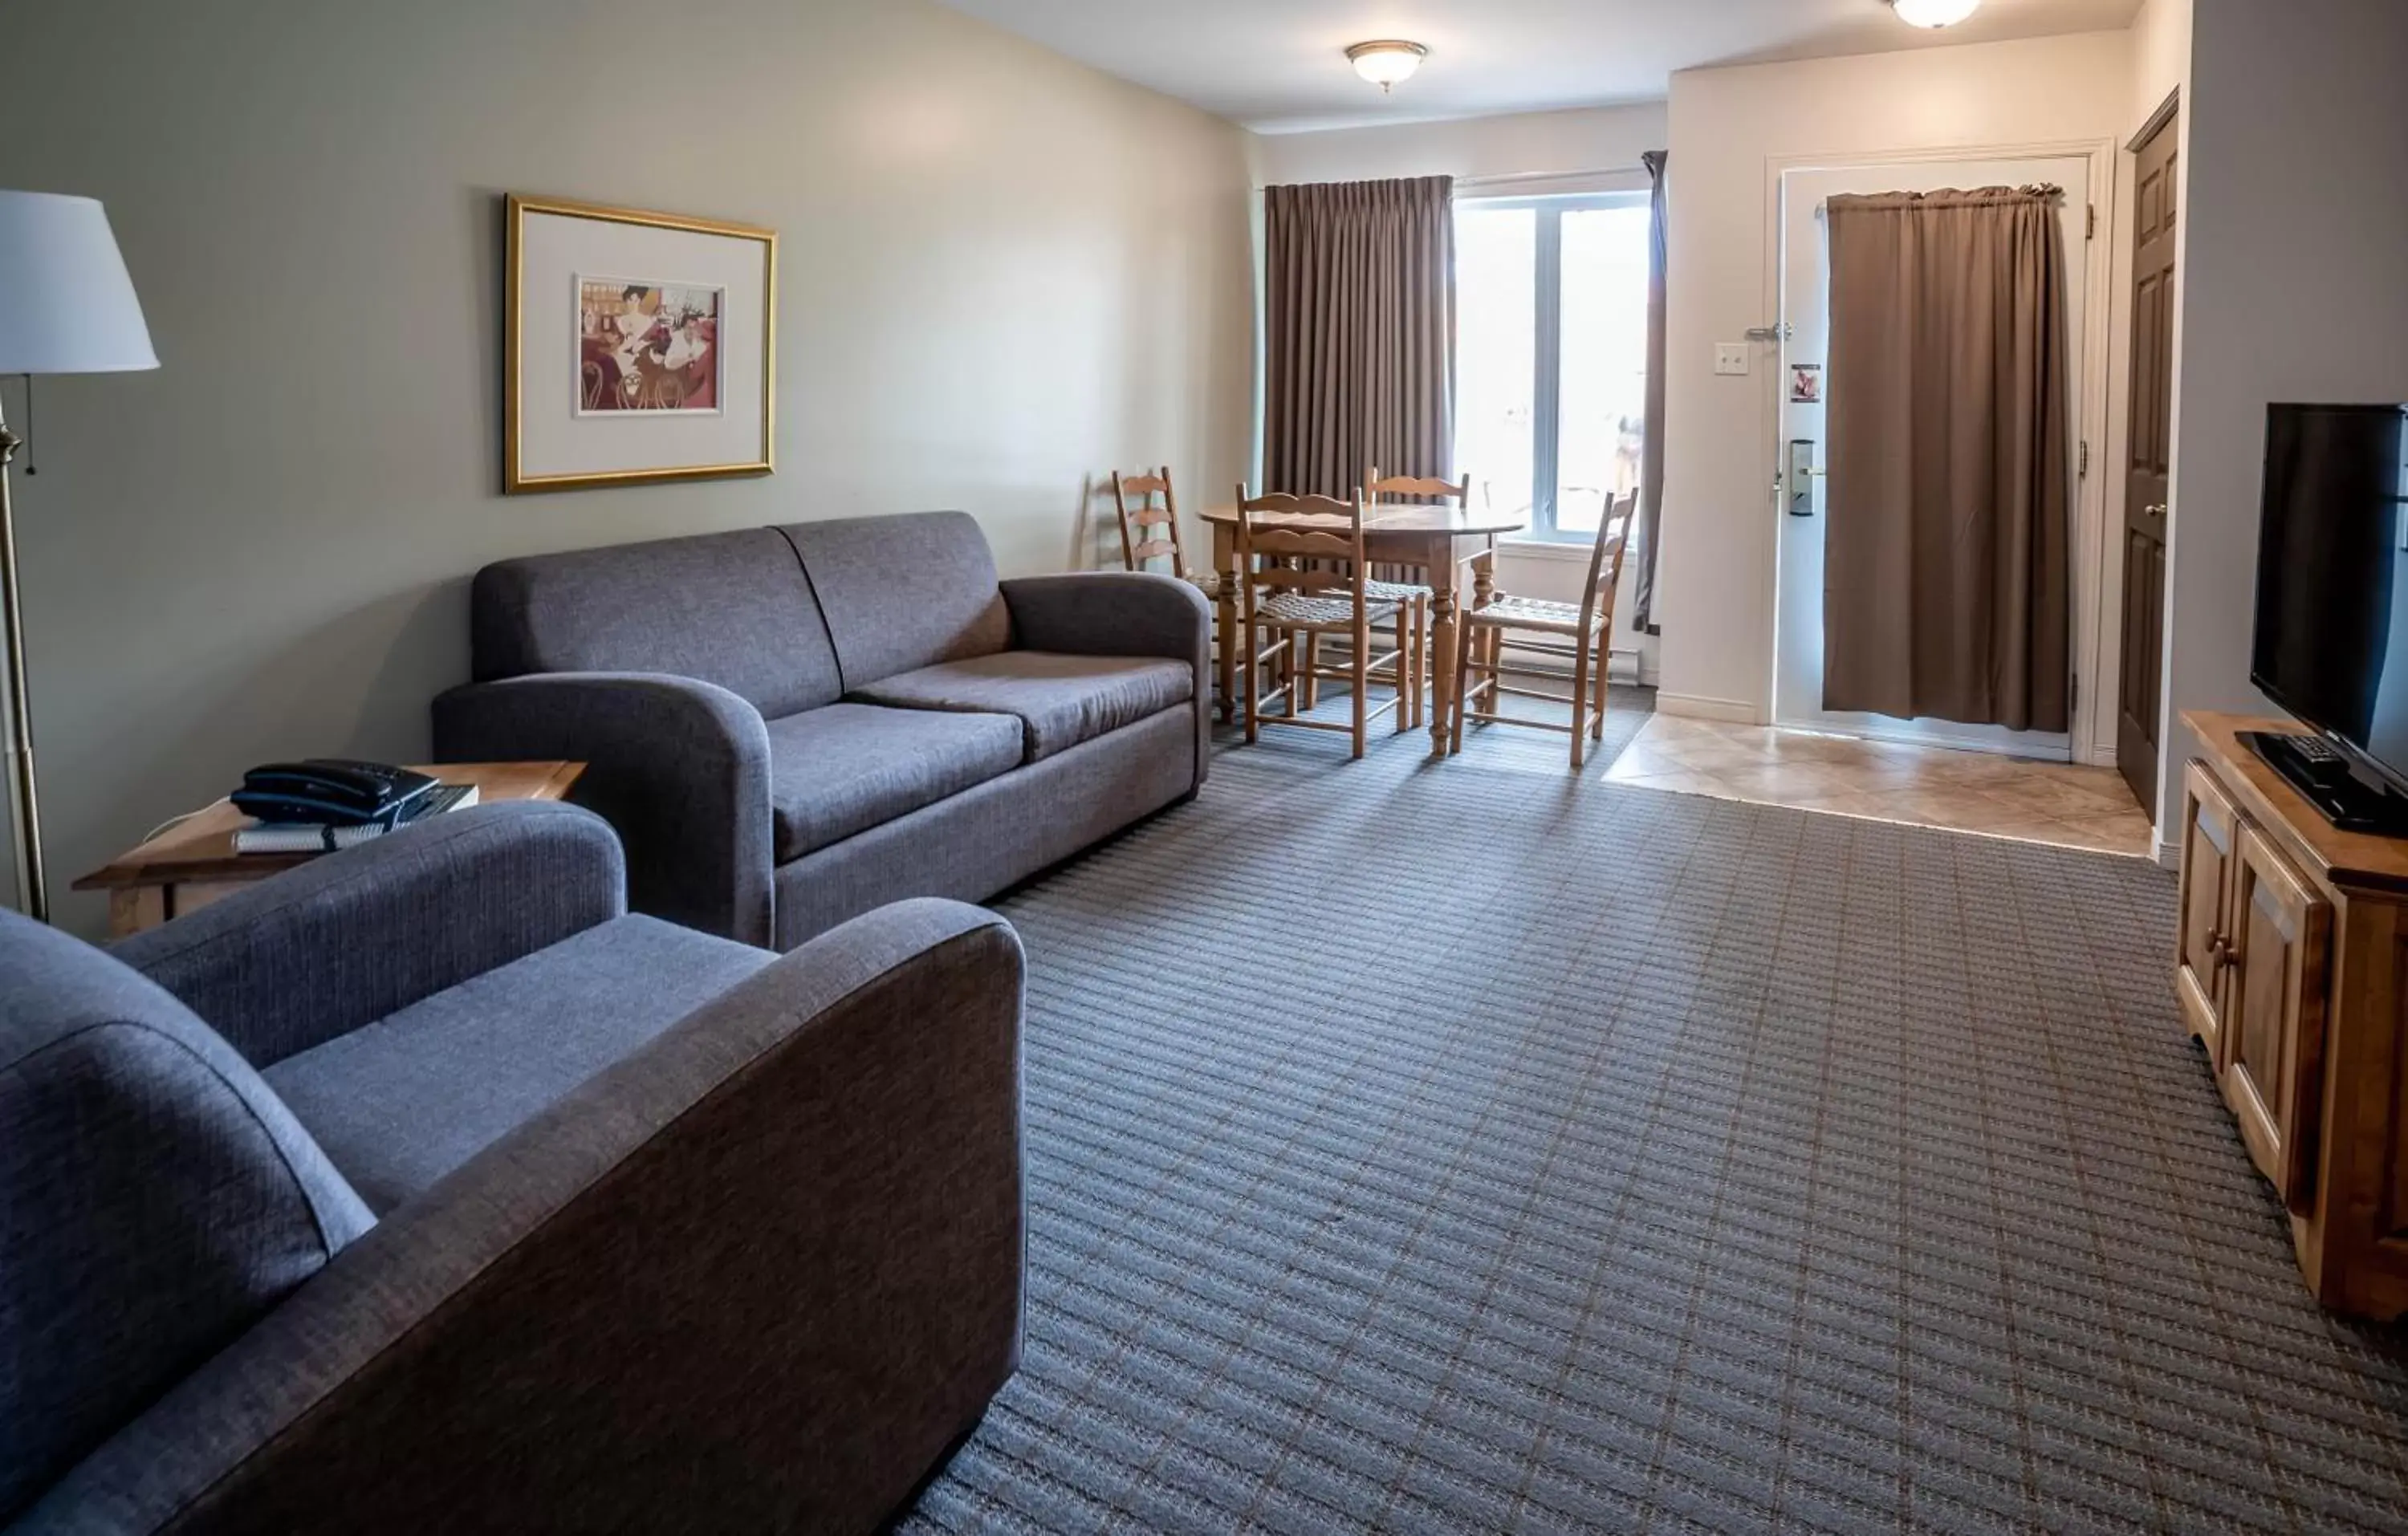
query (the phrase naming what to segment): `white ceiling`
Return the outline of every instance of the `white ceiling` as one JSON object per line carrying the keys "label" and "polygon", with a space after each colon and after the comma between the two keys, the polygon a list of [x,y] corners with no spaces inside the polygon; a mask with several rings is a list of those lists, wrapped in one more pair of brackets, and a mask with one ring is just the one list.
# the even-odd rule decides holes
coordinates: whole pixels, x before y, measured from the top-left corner
{"label": "white ceiling", "polygon": [[[2130,23],[2142,0],[1987,0],[1971,21],[1937,33],[1906,26],[1879,0],[945,0],[949,5],[1080,60],[1264,132],[1286,132],[1659,100],[1673,70],[1703,65],[1865,52],[2123,28]],[[1354,75],[1341,50],[1352,42],[1405,37],[1432,49],[1423,71],[1386,98]]]}

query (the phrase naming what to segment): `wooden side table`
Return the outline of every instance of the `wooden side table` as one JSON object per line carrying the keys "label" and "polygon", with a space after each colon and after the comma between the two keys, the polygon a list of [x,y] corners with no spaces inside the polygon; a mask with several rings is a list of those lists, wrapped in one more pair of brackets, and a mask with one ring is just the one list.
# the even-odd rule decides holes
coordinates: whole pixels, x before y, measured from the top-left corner
{"label": "wooden side table", "polygon": [[[122,939],[197,910],[249,884],[322,856],[320,853],[236,854],[232,837],[250,819],[222,798],[98,869],[73,882],[72,890],[108,892],[110,936]],[[447,783],[475,783],[479,789],[479,803],[564,799],[587,766],[580,762],[539,762],[431,765],[416,768]]]}

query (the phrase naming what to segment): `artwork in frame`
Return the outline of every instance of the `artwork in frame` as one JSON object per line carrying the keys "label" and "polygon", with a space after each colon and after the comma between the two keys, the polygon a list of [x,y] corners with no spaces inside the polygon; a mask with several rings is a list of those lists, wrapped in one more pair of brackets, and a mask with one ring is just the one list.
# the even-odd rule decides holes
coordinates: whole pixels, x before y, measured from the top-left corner
{"label": "artwork in frame", "polygon": [[766,474],[774,470],[776,234],[768,229],[686,216],[512,195],[508,200],[504,488],[509,494]]}
{"label": "artwork in frame", "polygon": [[718,413],[721,392],[717,337],[725,291],[718,287],[580,276],[574,282],[579,310],[579,367],[576,409],[580,414],[657,411]]}

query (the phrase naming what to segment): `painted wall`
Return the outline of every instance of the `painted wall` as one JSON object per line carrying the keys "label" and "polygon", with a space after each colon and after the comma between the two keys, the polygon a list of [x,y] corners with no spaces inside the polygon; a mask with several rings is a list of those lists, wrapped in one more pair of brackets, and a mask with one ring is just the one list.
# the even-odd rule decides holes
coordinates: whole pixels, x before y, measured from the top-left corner
{"label": "painted wall", "polygon": [[[1748,377],[1715,376],[1713,350],[1776,318],[1777,234],[1772,190],[1775,163],[2120,139],[2130,130],[2131,37],[2117,32],[1771,65],[1688,71],[1673,76],[1670,99],[1671,256],[1665,530],[1660,575],[1662,707],[1763,720],[1770,707],[1771,661],[1777,346],[1756,345]],[[2099,237],[2111,252],[2126,242],[2103,202]]]}
{"label": "painted wall", "polygon": [[[1641,155],[1666,146],[1667,108],[1659,104],[1260,136],[1254,168],[1259,184],[1391,179],[1442,175],[1523,194],[1566,189],[1645,188]],[[1587,547],[1515,545],[1510,541],[1499,555],[1498,581],[1504,591],[1576,602],[1586,575]],[[1656,682],[1656,641],[1631,630],[1627,620],[1620,621],[1612,642],[1621,674]],[[1636,566],[1627,569],[1617,601],[1624,615],[1633,611]]]}
{"label": "painted wall", "polygon": [[[44,380],[33,426],[39,477],[19,481],[29,652],[54,889],[265,759],[316,753],[408,760],[425,753],[429,697],[466,675],[466,578],[509,554],[793,520],[947,506],[979,514],[1008,572],[1089,563],[1087,477],[1167,458],[1210,485],[1244,472],[1251,405],[1248,135],[1225,122],[1068,62],[924,0],[696,0],[669,15],[637,0],[431,0],[386,7],[265,0],[233,7],[81,0],[22,8],[0,63],[0,185],[94,194],[109,207],[165,366],[156,374]],[[768,480],[503,499],[497,488],[501,193],[544,193],[759,223],[781,230],[779,474]],[[97,897],[76,897],[66,916],[87,931],[100,919]]]}
{"label": "painted wall", "polygon": [[2186,85],[2189,79],[2193,0],[2146,0],[2131,24],[2133,91],[2130,123],[2136,132],[2168,95]]}
{"label": "painted wall", "polygon": [[2171,550],[2169,720],[2160,829],[2174,827],[2180,813],[2180,763],[2194,744],[2172,721],[2185,709],[2268,711],[2248,677],[2266,406],[2276,401],[2408,402],[2408,99],[2397,78],[2408,51],[2408,7],[2391,0],[2295,0],[2279,7],[2253,0],[2195,0],[2192,20],[2179,381],[2181,419]]}

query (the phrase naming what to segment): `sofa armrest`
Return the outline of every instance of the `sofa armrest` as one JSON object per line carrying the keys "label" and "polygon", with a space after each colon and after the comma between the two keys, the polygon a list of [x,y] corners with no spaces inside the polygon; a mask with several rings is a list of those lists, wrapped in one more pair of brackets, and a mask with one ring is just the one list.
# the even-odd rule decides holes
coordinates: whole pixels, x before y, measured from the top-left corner
{"label": "sofa armrest", "polygon": [[1007,580],[999,584],[1013,622],[1016,645],[1025,649],[1078,654],[1166,657],[1188,662],[1194,668],[1193,708],[1196,719],[1196,783],[1200,788],[1209,769],[1213,668],[1211,659],[1212,607],[1192,583],[1155,572],[1096,571]]}
{"label": "sofa armrest", "polygon": [[244,1337],[80,1464],[30,1513],[29,1529],[397,1533],[448,1529],[869,1530],[970,1426],[1018,1363],[1024,1270],[1019,1086],[1022,953],[1002,919],[955,903],[923,899],[884,908],[820,937],[687,1018],[382,1221]]}
{"label": "sofa armrest", "polygon": [[435,752],[439,762],[572,759],[588,764],[571,797],[607,817],[626,846],[629,905],[635,910],[764,948],[772,946],[773,854],[767,735],[759,711],[731,691],[695,680],[661,673],[554,673],[463,686],[437,696],[433,709]]}
{"label": "sofa armrest", "polygon": [[557,803],[518,802],[472,807],[317,860],[239,890],[196,912],[116,943],[110,954],[175,995],[260,1069],[624,913],[624,867],[618,840],[599,816]]}

